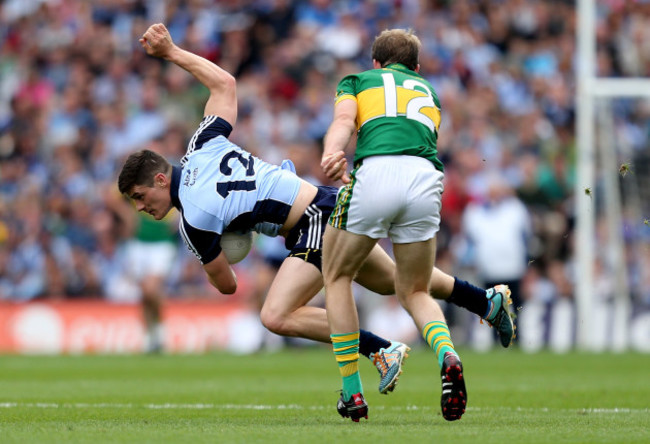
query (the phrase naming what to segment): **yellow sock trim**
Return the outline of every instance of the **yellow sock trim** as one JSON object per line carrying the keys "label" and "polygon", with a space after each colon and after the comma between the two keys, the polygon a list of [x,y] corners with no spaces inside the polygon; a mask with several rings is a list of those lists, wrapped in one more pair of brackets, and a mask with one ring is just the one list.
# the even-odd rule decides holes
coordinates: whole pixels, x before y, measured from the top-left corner
{"label": "yellow sock trim", "polygon": [[345,377],[350,376],[358,372],[358,361],[354,361],[341,367],[339,367],[339,369],[341,376]]}

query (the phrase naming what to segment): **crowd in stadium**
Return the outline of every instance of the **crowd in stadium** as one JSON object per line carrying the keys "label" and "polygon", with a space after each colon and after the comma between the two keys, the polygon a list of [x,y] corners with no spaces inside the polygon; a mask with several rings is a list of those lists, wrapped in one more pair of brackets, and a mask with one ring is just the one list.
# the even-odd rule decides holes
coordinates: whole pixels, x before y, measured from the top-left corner
{"label": "crowd in stadium", "polygon": [[[437,90],[443,108],[438,150],[445,167],[442,225],[438,238],[438,268],[479,283],[498,280],[520,281],[522,302],[535,299],[545,302],[573,297],[574,275],[575,168],[576,14],[574,1],[486,0],[445,1],[275,0],[94,0],[5,0],[0,7],[0,299],[22,301],[46,298],[118,298],[126,276],[124,248],[133,234],[132,212],[117,191],[116,174],[127,154],[146,147],[178,161],[201,118],[207,91],[181,68],[147,57],[137,41],[150,23],[165,22],[177,44],[214,61],[238,78],[239,114],[231,140],[274,164],[290,157],[301,176],[317,184],[327,183],[320,170],[321,141],[331,120],[336,82],[344,75],[370,68],[371,38],[387,27],[413,28],[422,41],[421,72]],[[599,3],[597,66],[599,76],[650,76],[650,3],[610,0]],[[178,239],[179,257],[166,285],[172,297],[215,296],[198,263]],[[282,251],[275,242],[260,239],[250,257],[237,267],[246,294],[252,297],[263,293],[269,263]],[[634,153],[647,154],[650,110],[627,102],[616,108],[620,132]],[[639,302],[650,303],[650,282],[642,282],[643,268],[650,269],[650,252],[643,258],[628,258],[633,293]],[[610,298],[616,288],[606,273],[598,273],[600,297]],[[487,229],[494,220],[510,221],[513,227]],[[643,229],[643,220],[627,223]]]}

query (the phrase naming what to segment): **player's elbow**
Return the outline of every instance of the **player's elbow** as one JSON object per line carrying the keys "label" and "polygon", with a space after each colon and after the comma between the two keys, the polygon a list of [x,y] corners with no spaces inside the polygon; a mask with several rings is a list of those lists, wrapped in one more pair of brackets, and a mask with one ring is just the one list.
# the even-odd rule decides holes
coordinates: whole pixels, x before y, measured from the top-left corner
{"label": "player's elbow", "polygon": [[221,293],[230,295],[236,292],[237,288],[237,280],[235,274],[226,262],[225,256],[222,254],[216,259],[208,264],[204,265],[204,268],[208,276],[209,282]]}
{"label": "player's elbow", "polygon": [[231,295],[235,293],[237,289],[237,287],[236,282],[235,284],[223,286],[220,288],[219,289],[220,292],[227,295]]}
{"label": "player's elbow", "polygon": [[230,88],[235,88],[236,84],[236,80],[234,76],[229,73],[225,71],[223,71],[221,80],[225,87]]}
{"label": "player's elbow", "polygon": [[216,94],[221,94],[225,91],[234,91],[236,87],[236,80],[234,76],[224,70],[218,69],[213,77],[211,82],[207,85],[211,93]]}
{"label": "player's elbow", "polygon": [[221,282],[217,280],[210,276],[209,280],[213,287],[215,287],[221,294],[231,295],[235,293],[237,289],[237,281],[231,282]]}

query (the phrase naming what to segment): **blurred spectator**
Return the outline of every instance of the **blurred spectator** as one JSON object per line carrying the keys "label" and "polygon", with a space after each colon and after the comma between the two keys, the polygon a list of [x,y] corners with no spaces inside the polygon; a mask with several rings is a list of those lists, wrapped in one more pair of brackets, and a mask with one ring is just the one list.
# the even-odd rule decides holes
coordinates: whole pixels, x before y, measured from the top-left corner
{"label": "blurred spectator", "polygon": [[468,240],[468,248],[469,262],[473,264],[484,287],[489,288],[499,284],[507,284],[510,288],[515,311],[522,305],[521,282],[526,273],[528,262],[528,244],[532,233],[529,213],[521,201],[516,197],[512,188],[499,175],[491,175],[487,181],[487,195],[484,201],[470,203],[466,208],[462,219],[463,231]]}

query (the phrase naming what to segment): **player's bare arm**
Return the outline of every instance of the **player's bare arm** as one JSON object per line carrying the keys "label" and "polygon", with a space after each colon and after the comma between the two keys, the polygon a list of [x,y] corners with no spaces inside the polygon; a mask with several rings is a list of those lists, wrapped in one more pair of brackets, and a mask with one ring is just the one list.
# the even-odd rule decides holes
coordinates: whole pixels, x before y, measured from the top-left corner
{"label": "player's bare arm", "polygon": [[219,291],[224,294],[233,294],[237,288],[237,279],[235,274],[229,264],[223,251],[216,258],[203,266],[203,267],[208,276],[209,282]]}
{"label": "player's bare arm", "polygon": [[345,149],[349,143],[356,129],[357,102],[353,100],[343,100],[335,105],[333,121],[328,130],[325,137],[324,150],[321,163],[321,166],[326,176],[335,181],[340,179],[345,184],[351,182],[347,173],[347,161],[345,157]]}
{"label": "player's bare arm", "polygon": [[190,73],[210,91],[210,96],[205,106],[204,115],[217,115],[234,126],[237,116],[236,80],[233,76],[212,62],[198,55],[185,50],[177,46],[173,41],[170,34],[165,25],[159,23],[150,26],[139,41],[143,48],[149,55],[165,59],[181,67]]}

